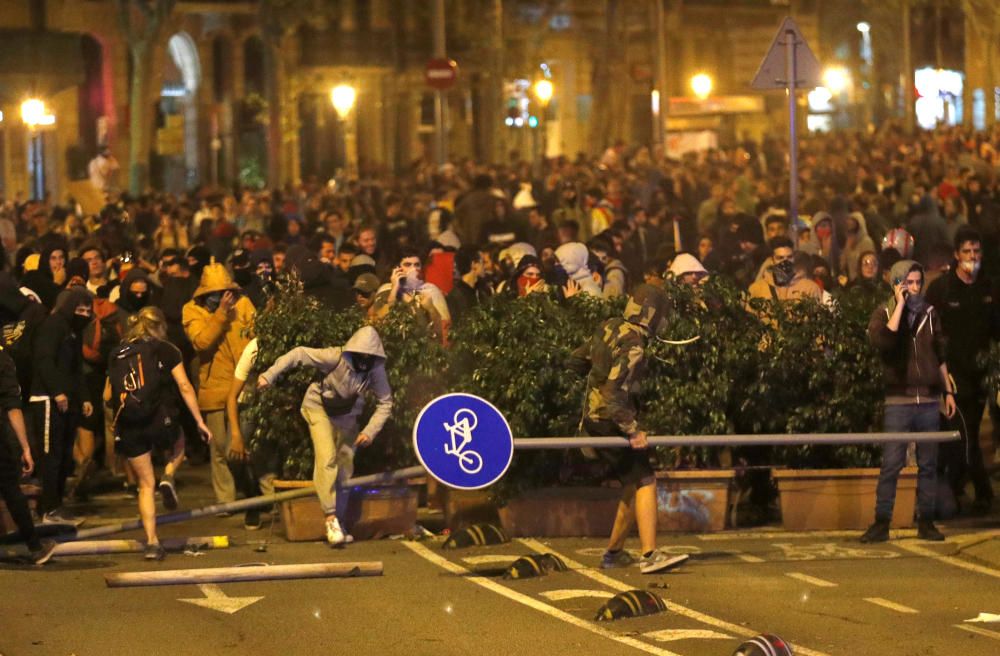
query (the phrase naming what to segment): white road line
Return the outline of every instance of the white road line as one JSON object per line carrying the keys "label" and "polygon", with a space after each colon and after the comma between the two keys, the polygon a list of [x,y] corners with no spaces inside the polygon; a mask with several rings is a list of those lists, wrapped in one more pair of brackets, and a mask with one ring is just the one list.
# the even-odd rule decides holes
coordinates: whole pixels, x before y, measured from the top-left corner
{"label": "white road line", "polygon": [[671,629],[655,631],[642,634],[644,637],[663,642],[693,639],[731,639],[732,636],[712,630]]}
{"label": "white road line", "polygon": [[897,612],[911,614],[917,614],[919,611],[910,607],[887,600],[883,598],[874,597],[872,598],[864,598],[865,601]]}
{"label": "white road line", "polygon": [[796,572],[786,572],[785,576],[819,587],[838,587],[837,583],[832,582],[802,573]]}
{"label": "white road line", "polygon": [[[506,587],[490,579],[475,577],[466,577],[466,581],[475,584],[521,604],[582,629],[636,649],[658,656],[681,656],[676,653],[609,630],[593,622],[589,622],[529,596]],[[457,575],[466,576],[470,573],[467,569],[433,552],[424,545],[414,542],[402,542],[403,546],[409,549],[419,556],[440,567]]]}
{"label": "white road line", "polygon": [[956,557],[939,554],[932,550],[916,544],[899,543],[895,546],[915,554],[931,558],[947,564],[980,574],[982,574],[996,578],[1000,578],[1000,570],[995,569],[969,562]]}
{"label": "white road line", "polygon": [[[769,539],[830,538],[859,537],[860,531],[854,530],[831,530],[829,531],[777,532],[772,531],[766,532],[757,532],[751,531],[710,533],[696,536],[700,541],[722,541],[746,539]],[[912,537],[916,536],[916,529],[893,529],[890,534],[894,539]]]}
{"label": "white road line", "polygon": [[1000,633],[982,628],[958,624],[954,627],[959,629],[979,635],[991,638],[1000,641]]}
{"label": "white road line", "polygon": [[751,563],[762,563],[766,561],[762,558],[743,553],[743,552],[734,551],[730,552],[733,556],[739,559],[744,562]]}
{"label": "white road line", "polygon": [[544,591],[540,593],[543,597],[553,601],[559,601],[578,598],[594,598],[607,599],[613,596],[613,594],[606,592],[594,590],[578,589],[566,589],[562,590]]}
{"label": "white road line", "polygon": [[516,555],[488,554],[486,555],[482,555],[463,557],[462,560],[467,563],[472,565],[491,564],[501,563],[506,564],[511,564],[520,557]]}
{"label": "white road line", "polygon": [[[569,568],[580,574],[618,591],[628,591],[634,589],[634,586],[608,576],[584,565],[555,550],[551,547],[531,538],[519,538],[518,540],[533,550],[551,553],[561,558]],[[753,637],[761,633],[747,627],[731,623],[695,610],[664,598],[664,603],[670,611],[697,621],[735,634],[739,636]],[[795,652],[801,656],[829,656],[828,654],[796,645]]]}

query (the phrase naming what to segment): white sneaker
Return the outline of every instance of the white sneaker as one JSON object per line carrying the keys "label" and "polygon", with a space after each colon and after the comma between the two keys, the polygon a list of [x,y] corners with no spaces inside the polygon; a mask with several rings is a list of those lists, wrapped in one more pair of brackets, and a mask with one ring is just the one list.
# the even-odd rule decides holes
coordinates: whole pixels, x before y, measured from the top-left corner
{"label": "white sneaker", "polygon": [[640,571],[643,574],[654,574],[677,566],[685,562],[689,559],[689,555],[685,554],[670,556],[659,550],[654,550],[648,557],[644,557],[639,561]]}
{"label": "white sneaker", "polygon": [[327,516],[326,523],[326,541],[332,546],[343,544],[347,541],[346,536],[339,523],[338,519],[334,516]]}

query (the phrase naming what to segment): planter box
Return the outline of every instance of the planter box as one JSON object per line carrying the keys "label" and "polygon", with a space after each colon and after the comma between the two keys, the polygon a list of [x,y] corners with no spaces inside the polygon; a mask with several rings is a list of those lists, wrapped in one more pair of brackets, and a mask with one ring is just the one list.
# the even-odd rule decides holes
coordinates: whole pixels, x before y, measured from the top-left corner
{"label": "planter box", "polygon": [[736,473],[731,470],[681,470],[657,472],[657,532],[714,532],[724,530],[730,506],[730,494]]}
{"label": "planter box", "polygon": [[[806,530],[865,529],[874,521],[875,497],[879,468],[832,470],[774,470],[773,475],[778,484],[784,528],[791,530]],[[899,477],[891,526],[896,529],[913,525],[916,496],[916,468],[904,468]]]}
{"label": "planter box", "polygon": [[489,493],[485,490],[455,490],[441,485],[442,491],[440,495],[445,524],[453,532],[471,524],[482,523],[497,523],[499,519],[497,506],[491,501]]}
{"label": "planter box", "polygon": [[621,493],[618,488],[568,487],[564,488],[547,488],[529,491],[499,509],[499,515],[503,527],[511,537],[605,537],[610,534]]}
{"label": "planter box", "polygon": [[[341,518],[343,526],[356,540],[371,539],[410,531],[416,523],[417,505],[417,491],[409,486],[354,488],[343,493],[349,494],[345,516]],[[325,516],[316,497],[307,497],[281,502],[281,515],[286,537],[290,541],[310,541],[323,539],[325,535]],[[274,483],[276,491],[307,487],[312,487],[312,481],[276,481]]]}

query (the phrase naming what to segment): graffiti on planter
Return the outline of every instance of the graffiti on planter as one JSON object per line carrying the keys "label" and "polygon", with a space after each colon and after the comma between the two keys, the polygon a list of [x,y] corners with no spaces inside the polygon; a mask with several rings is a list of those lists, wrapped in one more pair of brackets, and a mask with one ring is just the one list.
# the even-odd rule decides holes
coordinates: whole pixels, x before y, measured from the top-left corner
{"label": "graffiti on planter", "polygon": [[696,524],[708,524],[711,519],[711,510],[710,505],[715,498],[715,494],[710,490],[692,489],[685,489],[677,491],[657,489],[658,505],[662,512],[673,514],[681,514],[687,516]]}

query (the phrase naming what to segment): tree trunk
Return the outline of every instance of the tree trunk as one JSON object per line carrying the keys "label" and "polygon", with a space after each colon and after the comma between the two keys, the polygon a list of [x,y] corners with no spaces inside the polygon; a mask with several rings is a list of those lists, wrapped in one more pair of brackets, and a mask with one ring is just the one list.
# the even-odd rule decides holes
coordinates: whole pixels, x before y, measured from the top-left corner
{"label": "tree trunk", "polygon": [[131,43],[129,48],[132,64],[129,116],[129,192],[135,196],[143,193],[149,183],[150,131],[147,102],[147,72],[149,68],[149,41],[144,40]]}
{"label": "tree trunk", "polygon": [[611,62],[615,55],[617,43],[615,39],[616,34],[617,12],[619,4],[618,0],[605,0],[605,29],[602,36],[603,43],[595,47],[592,53],[593,66],[592,75],[592,104],[590,134],[592,146],[599,155],[608,144],[611,132],[612,100],[612,79]]}
{"label": "tree trunk", "polygon": [[911,36],[911,0],[903,0],[901,15],[903,43],[903,69],[901,77],[904,103],[905,126],[907,133],[912,133],[916,127],[915,116],[914,79],[913,70]]}
{"label": "tree trunk", "polygon": [[267,183],[269,187],[276,188],[281,187],[282,179],[281,158],[283,138],[281,120],[281,81],[279,77],[281,68],[280,63],[280,38],[269,38],[265,44],[264,53],[266,77],[266,91],[268,107],[267,144]]}

